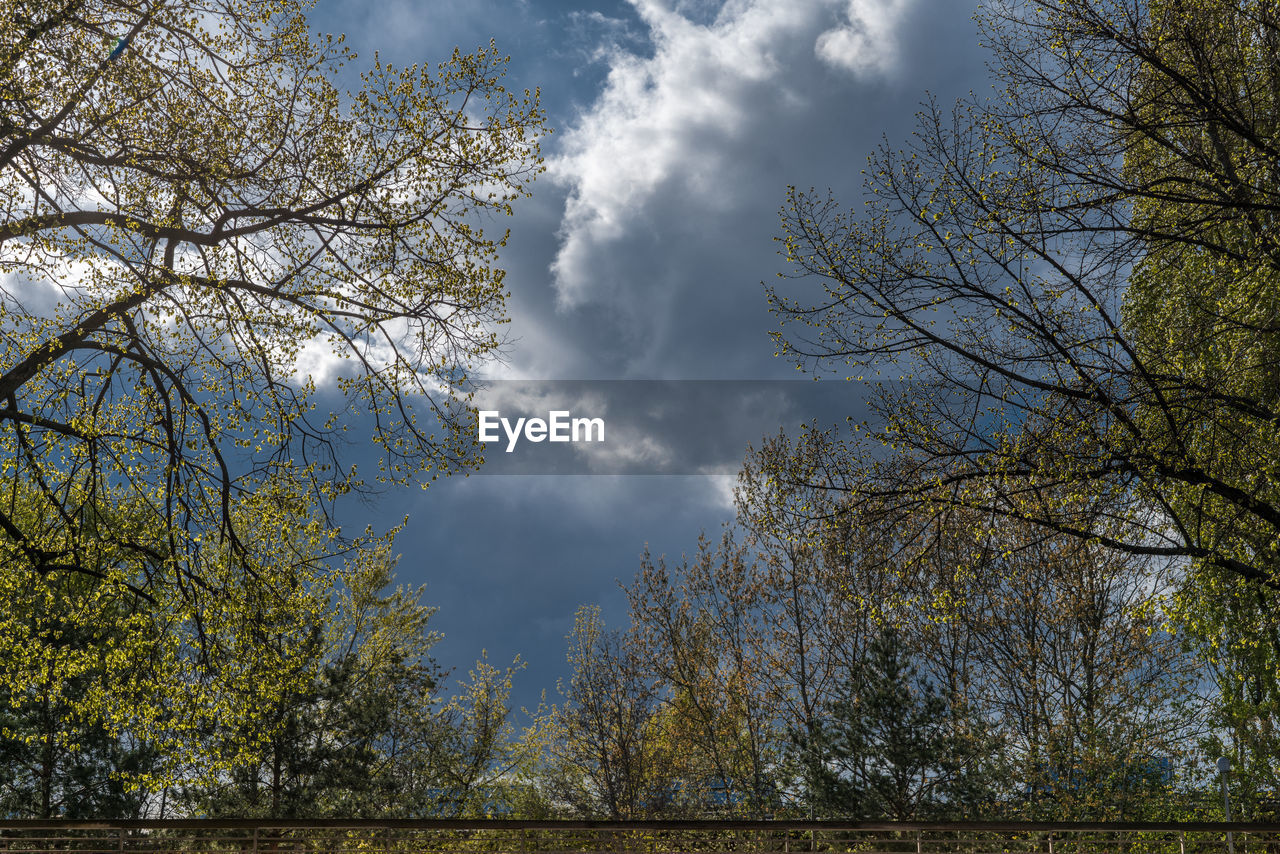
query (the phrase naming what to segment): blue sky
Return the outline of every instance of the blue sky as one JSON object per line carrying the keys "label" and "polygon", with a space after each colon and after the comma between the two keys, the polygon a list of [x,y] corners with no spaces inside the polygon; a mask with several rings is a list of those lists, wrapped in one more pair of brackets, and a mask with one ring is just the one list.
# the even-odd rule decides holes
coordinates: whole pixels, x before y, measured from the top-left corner
{"label": "blue sky", "polygon": [[[861,170],[877,144],[907,144],[920,104],[931,94],[944,104],[991,87],[968,0],[635,0],[631,2],[319,0],[310,20],[317,31],[344,32],[363,63],[375,53],[394,63],[433,62],[491,40],[512,57],[506,85],[515,89],[539,87],[554,133],[543,145],[548,168],[510,222],[511,238],[500,260],[507,273],[510,346],[494,375],[527,379],[775,379],[796,377],[794,366],[774,357],[763,286],[786,268],[774,242],[787,186],[831,188],[849,208],[860,203]],[[564,476],[451,477],[426,489],[400,488],[345,511],[344,525],[410,523],[398,541],[400,581],[426,585],[425,600],[439,607],[434,626],[447,636],[437,649],[441,662],[463,673],[484,648],[498,665],[520,654],[529,665],[516,681],[516,702],[531,706],[566,673],[564,638],[579,604],[600,604],[607,621],[619,624],[626,614],[618,582],[632,579],[644,548],[673,557],[694,550],[700,530],[715,536],[731,515],[731,476]]]}

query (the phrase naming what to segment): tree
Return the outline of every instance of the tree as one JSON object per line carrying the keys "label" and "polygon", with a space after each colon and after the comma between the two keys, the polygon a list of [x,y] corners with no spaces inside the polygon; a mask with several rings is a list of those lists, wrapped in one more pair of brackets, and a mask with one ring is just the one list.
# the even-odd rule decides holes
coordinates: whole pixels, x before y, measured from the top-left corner
{"label": "tree", "polygon": [[365,557],[315,625],[308,648],[294,650],[308,678],[248,724],[267,729],[268,743],[257,754],[246,756],[238,748],[245,736],[224,724],[205,733],[205,751],[231,753],[221,764],[231,769],[213,780],[206,777],[178,790],[177,808],[189,814],[273,818],[360,817],[391,818],[485,816],[518,800],[521,793],[507,790],[505,778],[522,759],[508,718],[512,679],[522,662],[502,670],[481,659],[453,697],[446,696],[446,676],[430,654],[441,635],[429,627],[435,609],[422,603],[423,590],[390,589],[395,562],[385,552]]}
{"label": "tree", "polygon": [[484,654],[463,680],[457,682],[458,691],[433,718],[432,737],[421,743],[403,759],[396,781],[399,802],[413,812],[450,817],[540,817],[548,808],[526,773],[532,758],[525,744],[516,738],[510,703],[514,674],[525,666],[518,656],[506,669],[493,666]]}
{"label": "tree", "polygon": [[987,792],[979,777],[981,752],[973,742],[956,736],[947,700],[937,692],[932,682],[918,673],[895,630],[886,627],[872,642],[865,662],[850,677],[826,709],[827,717],[813,736],[799,732],[803,750],[813,753],[811,789],[822,813],[835,817],[882,818],[904,821],[953,816],[971,817],[975,802]]}
{"label": "tree", "polygon": [[[253,681],[257,651],[265,668],[283,651],[273,631],[301,639],[318,601],[306,587],[325,573],[325,557],[378,544],[367,538],[336,539],[324,523],[334,498],[382,482],[429,478],[476,462],[462,411],[447,389],[497,346],[504,299],[503,273],[492,265],[505,238],[486,235],[481,220],[508,212],[537,172],[542,117],[535,94],[511,94],[500,86],[504,62],[492,46],[454,56],[435,70],[374,63],[357,93],[341,94],[333,78],[354,57],[338,39],[309,35],[299,2],[126,3],[119,0],[51,1],[0,6],[0,276],[0,455],[7,498],[0,505],[5,584],[71,573],[97,578],[103,596],[141,603],[162,635],[116,659],[113,672],[139,690],[98,691],[81,703],[118,732],[145,734],[154,722],[143,688],[162,692],[167,679],[201,719],[231,701],[247,716],[274,680]],[[362,413],[383,456],[375,478],[342,463],[346,411]],[[334,383],[347,399],[330,414],[317,401],[317,359],[338,361]],[[39,644],[25,650],[14,640],[0,684],[17,687],[37,663]],[[149,677],[124,675],[129,659],[153,664]],[[219,685],[221,699],[192,691],[198,684]],[[6,610],[0,637],[16,628]],[[200,678],[169,679],[179,669]]]}
{"label": "tree", "polygon": [[639,645],[628,640],[621,632],[607,630],[596,607],[583,606],[577,611],[569,642],[568,660],[573,672],[568,685],[560,688],[563,701],[541,715],[529,742],[543,753],[542,786],[550,803],[577,816],[592,818],[631,819],[661,815],[668,811],[678,796],[674,758],[667,750],[661,725],[660,698],[644,664]]}
{"label": "tree", "polygon": [[937,533],[926,571],[910,576],[920,605],[909,618],[919,627],[909,634],[948,697],[959,697],[971,720],[980,721],[1000,745],[996,765],[1007,782],[1005,816],[1016,811],[1032,818],[1164,817],[1173,783],[1187,784],[1191,775],[1174,776],[1195,752],[1197,738],[1203,731],[1202,664],[1166,626],[1175,588],[1168,572],[1144,560],[1059,535],[1047,538],[1038,526],[1006,520],[995,527],[998,536],[974,543],[971,525],[955,519],[951,531]]}
{"label": "tree", "polygon": [[101,722],[77,713],[75,697],[99,688],[106,669],[102,661],[111,646],[120,643],[126,615],[117,614],[96,630],[64,619],[60,609],[66,599],[93,595],[90,591],[55,589],[61,587],[92,587],[95,582],[82,576],[55,577],[52,590],[30,590],[34,595],[19,601],[8,600],[33,633],[56,637],[47,650],[57,657],[90,650],[99,663],[82,669],[66,683],[57,681],[60,669],[57,659],[21,690],[0,690],[0,815],[23,818],[142,818],[147,793],[130,784],[151,771],[157,760],[150,745],[112,733]]}
{"label": "tree", "polygon": [[[378,816],[401,805],[394,773],[398,763],[434,721],[439,672],[429,652],[439,636],[427,627],[433,609],[420,603],[421,591],[383,591],[390,583],[394,562],[384,553],[367,556],[347,574],[347,583],[316,617],[306,639],[293,647],[294,668],[303,676],[273,698],[254,720],[216,722],[200,735],[212,766],[231,769],[213,779],[199,778],[179,791],[183,808],[199,814],[289,818],[343,815]],[[265,730],[265,743],[259,752],[243,752],[246,726]]]}
{"label": "tree", "polygon": [[[948,117],[933,103],[926,108],[914,146],[900,154],[884,149],[871,161],[865,214],[842,214],[832,198],[792,191],[784,216],[786,256],[821,286],[814,297],[770,289],[783,349],[806,365],[839,367],[853,377],[896,371],[910,383],[881,382],[876,400],[895,459],[862,466],[878,476],[824,479],[823,485],[916,508],[970,507],[980,520],[1027,519],[1047,529],[1135,554],[1182,558],[1275,590],[1280,527],[1275,445],[1279,386],[1270,380],[1280,333],[1273,310],[1276,254],[1276,18],[1268,3],[1119,0],[1033,0],[990,6],[981,19],[1003,89],[989,100],[972,99]],[[864,461],[865,444],[857,437],[849,445]]]}
{"label": "tree", "polygon": [[[1280,778],[1274,760],[1280,750],[1280,641],[1274,592],[1228,577],[1202,577],[1182,595],[1189,637],[1206,666],[1206,681],[1218,688],[1218,702],[1209,710],[1207,731],[1203,744],[1205,757],[1232,757],[1233,808],[1239,817],[1271,818],[1271,793],[1280,790]],[[1217,814],[1218,800],[1210,800],[1212,814]]]}
{"label": "tree", "polygon": [[774,812],[778,805],[776,720],[766,686],[768,660],[763,653],[768,641],[761,573],[727,531],[716,548],[700,537],[696,557],[669,568],[664,559],[653,560],[646,552],[634,584],[627,589],[633,627],[631,638],[666,710],[663,720],[671,755],[677,758],[681,802],[708,812],[715,811],[759,818]]}
{"label": "tree", "polygon": [[[759,451],[749,448],[735,488],[736,520],[762,569],[759,587],[767,628],[760,650],[752,650],[765,662],[758,668],[767,685],[768,705],[777,731],[790,734],[792,743],[808,744],[816,740],[826,705],[832,700],[842,672],[863,658],[874,621],[869,609],[857,607],[863,594],[879,595],[884,588],[868,575],[857,576],[868,584],[865,590],[850,586],[854,574],[840,571],[845,563],[815,535],[808,518],[816,506],[832,498],[827,494],[772,478],[770,463],[776,456],[789,456],[793,449],[784,434],[766,439]],[[817,804],[807,786],[815,778],[811,751],[784,749],[780,753],[800,760],[798,768],[781,769],[775,775],[779,788],[794,789],[797,783],[806,790],[789,793],[791,801],[808,806],[812,818]]]}
{"label": "tree", "polygon": [[[1193,775],[1173,775],[1195,756],[1197,738],[1205,733],[1202,659],[1186,648],[1185,631],[1176,636],[1167,627],[1181,595],[1178,567],[1112,550],[1019,519],[976,519],[963,508],[907,514],[892,502],[881,504],[766,476],[770,472],[814,471],[831,457],[819,447],[820,435],[794,443],[782,435],[765,443],[744,468],[743,480],[757,485],[755,525],[818,557],[833,626],[813,635],[819,642],[810,659],[842,662],[845,674],[857,674],[879,635],[888,630],[946,709],[948,748],[960,755],[983,758],[964,770],[964,810],[993,810],[992,817],[1167,816],[1171,783],[1188,783]],[[798,717],[788,717],[799,765],[819,806],[832,793],[817,731]],[[835,703],[829,676],[821,695],[823,710]],[[823,600],[816,589],[806,596],[819,611]],[[850,697],[849,676],[837,690]]]}
{"label": "tree", "polygon": [[823,280],[825,296],[814,302],[774,291],[775,306],[786,319],[812,321],[818,334],[787,337],[792,353],[813,361],[848,359],[859,374],[902,358],[904,373],[925,381],[911,392],[885,387],[880,406],[897,452],[894,463],[842,467],[872,469],[878,477],[828,478],[825,485],[943,514],[949,506],[978,510],[982,526],[1014,518],[1134,554],[1183,559],[1184,579],[1170,615],[1210,665],[1223,691],[1214,718],[1223,731],[1211,749],[1228,748],[1255,787],[1274,787],[1280,641],[1274,598],[1280,583],[1280,492],[1277,282],[1277,161],[1280,106],[1276,100],[1280,21],[1272,4],[1250,0],[1038,0],[989,10],[985,32],[1005,87],[998,98],[962,105],[950,120],[931,104],[914,148],[900,156],[883,150],[873,163],[868,216],[842,216],[830,199],[795,193],[787,217],[788,250],[802,272]]}
{"label": "tree", "polygon": [[771,478],[770,461],[793,451],[784,434],[767,439],[759,452],[749,450],[735,489],[736,518],[716,547],[700,537],[696,554],[677,563],[645,556],[634,584],[628,588],[634,639],[642,645],[647,671],[660,689],[675,755],[685,760],[679,768],[682,795],[702,791],[692,802],[699,810],[757,817],[813,807],[806,788],[808,754],[795,752],[789,734],[811,741],[843,673],[863,658],[876,627],[874,608],[867,605],[883,596],[885,588],[872,573],[850,574],[839,551],[820,539],[823,530],[801,518],[831,496]]}
{"label": "tree", "polygon": [[[1191,239],[1152,241],[1130,279],[1124,317],[1144,358],[1160,376],[1189,376],[1197,387],[1215,389],[1216,395],[1202,400],[1175,385],[1166,388],[1164,406],[1139,411],[1143,424],[1160,443],[1182,445],[1214,471],[1224,472],[1262,506],[1277,504],[1277,405],[1280,401],[1280,348],[1274,210],[1279,184],[1273,152],[1280,126],[1276,60],[1280,53],[1280,19],[1269,3],[1195,4],[1152,2],[1149,15],[1152,37],[1163,39],[1162,59],[1169,73],[1213,83],[1221,93],[1221,107],[1210,111],[1188,101],[1185,93],[1164,90],[1157,80],[1141,81],[1146,108],[1203,114],[1201,125],[1169,129],[1160,140],[1141,140],[1126,157],[1126,171],[1133,179],[1182,187],[1211,187],[1216,172],[1229,170],[1235,184],[1216,188],[1217,196],[1230,198],[1238,209],[1229,216],[1184,190],[1163,201],[1141,200],[1134,205],[1134,219],[1150,232],[1191,234]],[[1248,583],[1205,566],[1183,590],[1184,621],[1222,692],[1214,718],[1219,731],[1208,746],[1211,754],[1235,756],[1235,776],[1244,782],[1237,800],[1248,812],[1260,793],[1280,788],[1273,761],[1280,744],[1280,636],[1275,589]],[[1169,501],[1179,516],[1194,521],[1197,535],[1220,551],[1275,571],[1280,564],[1280,547],[1275,530],[1197,483],[1170,490]],[[1194,38],[1167,38],[1181,29],[1193,29]],[[1175,435],[1168,412],[1177,414]]]}
{"label": "tree", "polygon": [[[117,505],[114,516],[83,518],[78,572],[34,573],[11,541],[0,539],[0,622],[0,692],[15,710],[38,689],[40,705],[59,711],[40,739],[44,746],[71,749],[77,732],[100,733],[102,739],[147,744],[154,761],[110,770],[113,777],[126,772],[126,786],[158,789],[177,775],[215,774],[224,769],[200,745],[202,731],[213,725],[237,728],[244,736],[222,753],[233,764],[260,750],[271,735],[260,714],[275,696],[299,689],[308,678],[304,663],[313,625],[333,579],[328,569],[299,553],[299,540],[320,536],[321,522],[282,527],[274,523],[280,510],[275,495],[259,491],[236,502],[237,521],[263,551],[272,551],[279,559],[251,575],[225,549],[209,548],[205,561],[208,583],[222,595],[194,597],[177,585],[161,586],[142,596],[128,580],[154,566],[137,567],[136,556],[116,546],[115,537],[126,538],[163,555],[163,534],[137,521],[146,516]],[[46,543],[62,545],[72,537],[44,495],[15,487],[3,498],[14,515],[42,533]]]}

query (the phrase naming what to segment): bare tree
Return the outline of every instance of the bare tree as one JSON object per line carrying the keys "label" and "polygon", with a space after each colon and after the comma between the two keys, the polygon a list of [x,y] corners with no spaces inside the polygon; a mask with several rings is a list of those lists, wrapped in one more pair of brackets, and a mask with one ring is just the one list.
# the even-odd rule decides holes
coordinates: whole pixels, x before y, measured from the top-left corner
{"label": "bare tree", "polygon": [[1275,383],[1277,223],[1277,17],[1271,3],[1184,0],[1029,0],[990,4],[981,18],[1002,89],[989,99],[972,99],[949,114],[930,102],[912,146],[898,153],[885,147],[871,161],[866,212],[845,214],[831,197],[792,191],[785,213],[787,257],[818,287],[812,294],[774,287],[769,296],[783,324],[778,340],[802,364],[880,380],[878,407],[897,455],[894,465],[874,464],[881,477],[829,478],[824,485],[914,508],[972,507],[982,519],[1027,519],[1054,531],[1140,555],[1184,558],[1271,588],[1280,587],[1280,507],[1274,437],[1279,386]]}

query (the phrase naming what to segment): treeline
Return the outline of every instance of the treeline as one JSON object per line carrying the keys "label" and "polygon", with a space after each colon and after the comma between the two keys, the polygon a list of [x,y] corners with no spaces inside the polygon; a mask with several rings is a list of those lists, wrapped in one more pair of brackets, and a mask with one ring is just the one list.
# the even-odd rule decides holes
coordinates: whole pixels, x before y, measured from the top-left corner
{"label": "treeline", "polygon": [[[913,819],[1156,819],[1221,816],[1210,765],[1231,735],[1216,727],[1214,686],[1193,645],[1169,632],[1166,608],[1179,580],[1178,566],[1116,553],[1074,538],[1046,536],[1042,528],[1007,521],[993,529],[956,512],[948,522],[854,509],[820,489],[780,489],[779,467],[803,450],[780,436],[750,458],[739,479],[736,525],[679,562],[647,558],[628,591],[629,624],[609,630],[594,607],[581,609],[568,644],[572,673],[556,706],[538,720],[540,789],[558,808],[572,815],[617,818],[725,815]],[[1251,810],[1259,799],[1241,792]]]}
{"label": "treeline", "polygon": [[[430,653],[437,636],[419,592],[392,589],[392,563],[385,554],[354,564],[342,588],[330,591],[303,641],[281,637],[293,670],[271,704],[249,721],[189,733],[176,768],[162,745],[110,734],[102,724],[79,720],[61,698],[96,687],[92,668],[72,684],[34,684],[0,704],[0,813],[24,817],[571,817],[616,818],[761,817],[1125,819],[1220,818],[1212,761],[1223,751],[1237,756],[1254,720],[1236,729],[1197,644],[1170,631],[1169,607],[1185,574],[1177,563],[1134,557],[1012,520],[993,526],[958,511],[945,520],[854,506],[827,489],[782,485],[781,473],[811,448],[780,435],[749,456],[737,482],[737,517],[718,540],[701,539],[692,554],[678,561],[646,556],[627,588],[629,621],[608,627],[595,607],[580,608],[568,640],[569,675],[550,702],[522,721],[510,709],[512,681],[521,662],[498,668],[482,660],[462,680],[445,673]],[[1266,816],[1266,781],[1245,775],[1234,788],[1245,815]],[[67,645],[108,652],[114,640],[67,636]],[[29,612],[48,634],[58,621],[33,609]]]}
{"label": "treeline", "polygon": [[[57,648],[92,661],[72,681],[51,678],[66,663],[49,659],[43,671],[51,676],[0,696],[0,816],[23,818],[321,817],[452,816],[518,811],[520,804],[502,799],[502,782],[512,771],[519,750],[508,715],[512,676],[523,664],[497,667],[482,658],[463,678],[444,672],[430,653],[440,636],[428,626],[434,609],[421,602],[421,592],[391,587],[393,563],[382,550],[348,567],[338,590],[312,591],[307,601],[316,606],[302,639],[257,623],[254,652],[276,645],[288,667],[259,677],[272,681],[260,692],[269,699],[249,716],[212,713],[191,728],[180,706],[159,702],[152,661],[133,661],[133,677],[139,684],[137,713],[152,716],[151,739],[138,738],[102,716],[83,712],[86,697],[121,686],[118,664],[112,657],[128,627],[123,621],[94,637],[65,630],[72,622],[68,613],[34,607],[34,597],[7,600],[42,637],[57,637]],[[237,651],[211,635],[208,642],[226,657],[211,668],[230,666]],[[56,579],[37,586],[44,593],[65,583]],[[67,576],[65,584],[85,585],[80,576]],[[135,632],[157,630],[144,622]],[[69,599],[86,591],[63,591]]]}

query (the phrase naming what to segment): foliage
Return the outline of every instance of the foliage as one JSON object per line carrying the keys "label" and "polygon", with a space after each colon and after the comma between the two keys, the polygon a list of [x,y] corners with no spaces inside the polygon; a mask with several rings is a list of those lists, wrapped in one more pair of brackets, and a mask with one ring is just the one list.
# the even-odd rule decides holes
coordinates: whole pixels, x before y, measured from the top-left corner
{"label": "foliage", "polygon": [[[1138,302],[1175,298],[1169,312],[1187,312],[1175,297],[1184,289],[1208,296],[1231,284],[1201,288],[1196,268],[1183,286],[1156,276],[1142,297],[1142,265],[1162,253],[1211,252],[1240,267],[1240,305],[1269,280],[1274,226],[1260,212],[1270,191],[1261,176],[1273,166],[1273,117],[1263,92],[1275,67],[1247,53],[1273,44],[1272,15],[1252,2],[1147,4],[1141,0],[1032,0],[991,6],[981,17],[1002,89],[994,98],[962,103],[951,117],[929,104],[913,146],[900,154],[885,148],[871,161],[866,212],[842,214],[832,198],[792,192],[784,217],[786,256],[819,288],[812,296],[771,288],[781,348],[802,364],[877,379],[883,440],[896,450],[892,463],[867,463],[876,476],[832,477],[819,483],[914,509],[972,508],[981,520],[1018,519],[1135,554],[1180,557],[1268,586],[1276,585],[1269,549],[1280,539],[1280,517],[1266,472],[1274,465],[1275,389],[1253,365],[1271,349],[1275,328],[1227,311],[1221,321],[1237,331],[1220,341],[1257,339],[1242,362],[1221,352],[1207,371],[1190,365],[1176,347],[1148,346],[1159,335],[1205,342],[1181,317],[1135,316]],[[1248,232],[1229,252],[1218,236]],[[1160,152],[1145,168],[1135,165],[1148,150]],[[1230,444],[1196,438],[1231,434]],[[849,441],[863,461],[866,442]]]}
{"label": "foliage", "polygon": [[[348,584],[314,630],[304,654],[309,678],[300,688],[280,697],[253,725],[266,726],[272,736],[261,756],[234,766],[227,778],[188,788],[183,797],[186,811],[202,815],[283,818],[351,817],[480,816],[505,810],[502,779],[518,760],[508,717],[512,675],[521,663],[502,671],[482,659],[455,696],[444,697],[444,676],[429,652],[441,636],[428,626],[435,609],[420,603],[421,591],[385,590],[391,582],[393,562],[384,554],[368,556],[349,577]],[[244,735],[221,727],[208,735],[210,745],[233,749]]]}
{"label": "foliage", "polygon": [[[154,789],[179,775],[216,774],[221,766],[215,762],[196,769],[201,732],[214,725],[238,727],[244,736],[224,754],[232,764],[258,752],[269,734],[260,724],[260,711],[276,693],[294,690],[307,678],[298,656],[327,595],[330,573],[301,553],[295,538],[321,537],[320,523],[278,525],[278,497],[263,492],[237,500],[232,509],[238,524],[277,559],[249,573],[226,548],[206,548],[206,589],[174,585],[142,590],[138,584],[159,568],[140,559],[140,551],[118,549],[111,538],[125,535],[163,555],[164,533],[138,524],[138,515],[117,506],[115,516],[86,524],[74,549],[68,529],[43,495],[12,489],[5,499],[9,512],[41,532],[42,542],[75,554],[77,567],[41,571],[10,541],[0,541],[0,596],[6,604],[0,636],[0,685],[15,710],[35,685],[40,687],[41,703],[59,710],[54,741],[71,750],[74,732],[100,733],[103,739],[146,744],[156,761],[130,769],[127,786]],[[111,529],[112,535],[86,539],[86,531]]]}
{"label": "foliage", "polygon": [[[1277,60],[1280,55],[1280,20],[1271,4],[1252,2],[1225,4],[1152,2],[1148,14],[1148,37],[1160,43],[1163,68],[1221,93],[1210,105],[1191,101],[1192,92],[1169,88],[1148,73],[1139,80],[1143,110],[1198,116],[1197,125],[1165,127],[1159,135],[1138,140],[1125,155],[1126,175],[1134,182],[1164,182],[1164,198],[1136,201],[1132,219],[1160,239],[1153,239],[1131,277],[1124,307],[1126,324],[1161,393],[1159,401],[1140,410],[1138,417],[1154,442],[1196,460],[1260,509],[1277,505],[1280,380],[1280,328],[1277,324],[1277,233],[1269,211],[1280,188],[1273,155],[1280,126]],[[1275,734],[1280,708],[1280,627],[1275,618],[1275,589],[1241,581],[1211,565],[1196,567],[1182,594],[1184,621],[1220,687],[1221,702],[1214,721],[1222,733],[1207,744],[1210,754],[1235,757],[1244,810],[1252,809],[1259,793],[1280,791],[1273,760],[1280,745]],[[1280,564],[1280,540],[1264,512],[1224,498],[1212,484],[1185,483],[1167,494],[1172,513],[1218,552],[1273,573]]]}
{"label": "foliage", "polygon": [[[892,632],[921,680],[932,686],[945,707],[949,748],[975,761],[963,766],[963,789],[937,798],[924,809],[968,818],[1158,816],[1173,802],[1171,788],[1201,784],[1191,764],[1206,726],[1202,662],[1165,628],[1179,589],[1177,568],[1120,553],[1019,520],[981,521],[956,508],[944,516],[858,501],[773,474],[835,458],[817,451],[813,439],[794,442],[780,434],[749,455],[740,476],[738,521],[756,547],[741,553],[728,537],[714,553],[703,543],[696,558],[674,568],[646,563],[631,592],[634,634],[643,639],[655,632],[685,646],[683,653],[648,643],[645,659],[659,686],[701,685],[702,704],[713,711],[731,708],[704,682],[674,679],[664,656],[697,658],[709,643],[731,662],[737,647],[756,678],[735,684],[755,692],[768,782],[782,795],[781,811],[813,816],[831,808],[830,764],[815,751],[834,706],[858,687],[856,680],[885,632]],[[671,630],[704,614],[735,614],[736,632],[722,628],[702,635]],[[702,755],[706,743],[691,742],[681,755]]]}
{"label": "foliage", "polygon": [[773,812],[780,805],[774,772],[778,760],[776,723],[771,708],[766,659],[760,655],[767,634],[762,578],[745,550],[727,532],[716,549],[702,537],[695,557],[669,569],[664,559],[654,560],[646,553],[634,584],[628,591],[634,628],[630,639],[639,649],[645,673],[660,687],[661,725],[680,780],[680,801],[685,808],[760,818]]}
{"label": "foliage", "polygon": [[[1203,783],[1193,766],[1206,728],[1202,662],[1165,628],[1180,578],[1175,569],[1015,520],[980,522],[958,508],[943,517],[861,502],[770,474],[832,457],[780,434],[749,455],[738,481],[738,525],[715,543],[701,537],[696,554],[677,562],[646,557],[628,593],[631,623],[627,631],[607,633],[594,610],[581,613],[570,656],[575,680],[542,731],[547,764],[539,784],[548,801],[575,815],[752,816],[1082,819],[1195,817],[1183,793]],[[610,812],[606,793],[614,773],[613,791],[647,790],[639,810]]]}
{"label": "foliage", "polygon": [[911,656],[894,629],[885,629],[875,638],[861,667],[853,672],[826,710],[827,717],[812,736],[802,732],[795,734],[802,750],[813,758],[805,765],[812,775],[809,788],[819,810],[828,817],[883,818],[905,821],[970,816],[989,795],[980,767],[988,748],[957,730],[955,716],[931,680],[921,676],[912,663]]}
{"label": "foliage", "polygon": [[534,772],[547,801],[555,811],[588,818],[633,819],[670,814],[679,797],[675,757],[663,733],[660,699],[644,664],[641,649],[619,632],[607,630],[596,607],[584,606],[578,609],[569,639],[568,661],[573,672],[567,685],[560,684],[561,702],[542,712],[526,742],[541,755],[540,767]]}
{"label": "foliage", "polygon": [[938,604],[924,610],[931,618],[922,634],[949,685],[963,687],[968,707],[1000,738],[1000,768],[1016,786],[1002,793],[1016,805],[1004,809],[1031,818],[1141,818],[1167,799],[1172,786],[1192,782],[1186,770],[1203,727],[1202,663],[1166,627],[1174,587],[1160,566],[1067,537],[1045,537],[1037,526],[1006,521],[995,528],[1000,536],[978,543],[963,542],[971,526],[957,519],[955,532],[941,535],[925,584]]}
{"label": "foliage", "polygon": [[[157,760],[149,746],[110,734],[101,722],[77,715],[74,697],[99,688],[105,668],[102,660],[112,646],[122,643],[119,627],[125,615],[116,614],[90,631],[61,619],[57,609],[68,600],[93,595],[91,591],[57,589],[66,586],[92,587],[95,583],[82,576],[54,577],[40,594],[13,604],[32,633],[50,638],[45,652],[55,657],[53,664],[41,673],[42,681],[30,681],[22,690],[5,691],[0,697],[0,814],[20,818],[140,818],[146,794],[129,784],[153,769]],[[89,650],[98,658],[97,665],[88,665],[68,684],[55,681],[57,658]]]}
{"label": "foliage", "polygon": [[531,759],[526,745],[516,737],[510,702],[514,674],[525,666],[518,656],[511,666],[501,669],[492,665],[484,655],[468,673],[467,681],[458,681],[458,692],[446,702],[436,722],[434,736],[402,764],[405,770],[401,791],[426,782],[425,798],[419,802],[433,815],[461,817],[543,817],[548,808],[527,780]]}
{"label": "foliage", "polygon": [[[381,738],[395,735],[406,705],[429,704],[436,671],[426,652],[437,637],[425,629],[431,611],[400,590],[385,598],[378,593],[390,580],[390,563],[383,554],[378,559],[362,561],[348,577],[348,587],[338,593],[336,603],[318,614],[303,642],[293,647],[293,666],[301,676],[292,687],[271,698],[255,718],[241,723],[217,721],[202,734],[206,752],[213,757],[230,754],[221,764],[231,767],[228,775],[187,787],[182,798],[189,809],[201,814],[286,818],[339,814],[365,815],[384,801],[389,782],[379,772]],[[247,738],[244,728],[261,728],[267,736],[259,754],[238,757],[238,746]]]}
{"label": "foliage", "polygon": [[[500,83],[505,63],[492,46],[454,55],[436,69],[373,64],[356,93],[341,93],[332,80],[355,57],[336,39],[308,34],[301,2],[227,0],[174,4],[89,0],[0,4],[0,469],[6,497],[0,500],[0,596],[0,686],[12,696],[34,682],[59,686],[50,701],[70,704],[79,719],[156,744],[171,780],[201,734],[217,723],[241,734],[240,746],[219,753],[231,766],[243,763],[276,734],[250,721],[305,689],[307,674],[298,671],[327,592],[325,557],[381,546],[369,537],[338,542],[324,519],[335,497],[380,482],[427,478],[474,463],[458,405],[442,388],[496,348],[505,292],[494,254],[504,241],[479,227],[485,216],[507,213],[541,167],[536,148],[543,124],[536,94],[506,92]],[[83,638],[112,621],[114,641],[62,648],[20,617],[19,602],[38,599]],[[375,476],[342,464],[346,411],[365,419],[382,454]],[[335,360],[334,382],[346,399],[330,416],[317,403],[317,376]],[[71,695],[91,670],[97,687]],[[95,580],[93,586],[62,583],[71,574]]]}

